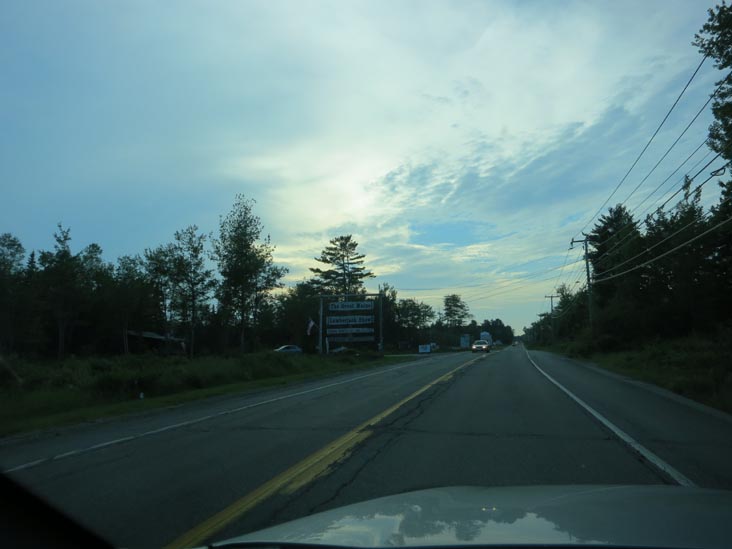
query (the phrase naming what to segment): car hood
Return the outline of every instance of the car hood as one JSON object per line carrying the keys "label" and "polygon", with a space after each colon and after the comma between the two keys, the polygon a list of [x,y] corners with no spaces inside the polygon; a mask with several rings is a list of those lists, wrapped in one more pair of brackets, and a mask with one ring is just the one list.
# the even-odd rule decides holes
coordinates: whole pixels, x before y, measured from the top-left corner
{"label": "car hood", "polygon": [[431,546],[513,544],[577,545],[592,544],[677,548],[684,547],[728,547],[732,536],[732,492],[673,486],[602,486],[572,485],[566,486],[499,487],[454,487],[423,490],[375,499],[323,512],[219,543],[213,547],[224,547],[228,544],[311,544],[356,547]]}

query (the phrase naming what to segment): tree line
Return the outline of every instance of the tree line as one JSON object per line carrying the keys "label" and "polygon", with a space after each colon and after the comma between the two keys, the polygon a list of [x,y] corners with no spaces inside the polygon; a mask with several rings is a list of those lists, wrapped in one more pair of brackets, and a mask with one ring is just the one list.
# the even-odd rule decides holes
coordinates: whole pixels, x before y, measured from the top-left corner
{"label": "tree line", "polygon": [[[232,210],[220,219],[217,235],[205,234],[194,224],[174,232],[171,242],[143,250],[141,254],[121,256],[114,264],[104,260],[101,246],[94,243],[74,252],[70,229],[58,224],[52,249],[26,252],[20,240],[10,233],[0,234],[0,351],[31,357],[127,353],[148,349],[186,354],[248,352],[294,342],[314,352],[317,332],[309,329],[318,319],[320,294],[365,294],[365,281],[376,275],[364,266],[365,259],[352,235],[335,236],[315,259],[317,266],[310,268],[312,276],[285,289],[283,279],[289,270],[273,261],[275,248],[254,211],[254,201],[237,194]],[[392,286],[384,283],[380,288],[384,301],[384,332],[386,345],[414,347],[418,342],[436,341],[454,345],[456,333],[479,327],[474,321],[468,326],[470,315],[459,295],[445,296],[443,312],[436,313],[431,306],[413,298],[400,299]]]}
{"label": "tree line", "polygon": [[[282,287],[281,280],[288,270],[273,263],[273,247],[268,236],[262,237],[262,222],[253,212],[253,202],[238,195],[231,212],[220,220],[218,235],[206,235],[194,224],[175,232],[171,242],[144,250],[143,254],[121,256],[114,264],[103,260],[101,246],[94,242],[76,253],[72,250],[70,229],[58,224],[52,250],[31,251],[27,258],[20,239],[8,233],[0,235],[0,350],[28,355],[48,355],[53,348],[60,359],[69,352],[88,354],[130,351],[130,334],[160,334],[175,341],[185,340],[187,353],[194,354],[199,340],[215,346],[210,333],[214,326],[221,328],[225,338],[237,338],[241,349],[256,340],[257,318],[267,306],[272,290]],[[212,261],[218,268],[218,274],[211,267]]]}
{"label": "tree line", "polygon": [[[718,201],[706,212],[701,205],[701,194],[704,183],[723,173],[723,169],[712,173],[701,181],[686,176],[675,196],[680,196],[678,202],[667,207],[669,200],[644,219],[638,219],[623,203],[612,207],[600,217],[587,237],[590,247],[591,285],[576,291],[566,284],[558,288],[559,302],[552,315],[547,315],[523,330],[533,339],[542,342],[583,339],[604,350],[631,346],[650,339],[679,337],[693,333],[708,334],[729,325],[732,315],[732,180],[718,183],[721,192]],[[709,19],[693,42],[702,54],[714,60],[717,69],[732,69],[732,8],[724,4],[708,11]],[[712,104],[714,119],[709,129],[708,146],[725,161],[725,170],[732,159],[732,73],[728,73],[717,85]]]}

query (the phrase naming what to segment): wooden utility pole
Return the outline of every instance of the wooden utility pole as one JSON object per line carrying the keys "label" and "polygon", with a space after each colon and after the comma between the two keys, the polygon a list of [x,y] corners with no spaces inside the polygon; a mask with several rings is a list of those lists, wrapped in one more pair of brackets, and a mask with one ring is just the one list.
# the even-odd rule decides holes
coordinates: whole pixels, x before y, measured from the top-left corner
{"label": "wooden utility pole", "polygon": [[592,284],[591,280],[588,247],[588,238],[586,234],[582,233],[586,237],[582,240],[576,239],[572,239],[570,248],[572,249],[575,243],[582,243],[584,247],[584,257],[586,265],[587,288],[588,298],[588,311],[590,331],[591,335],[594,333],[593,326]]}
{"label": "wooden utility pole", "polygon": [[555,319],[553,311],[553,299],[561,296],[553,294],[551,295],[545,295],[544,297],[550,299],[551,322],[552,338],[552,342],[556,341],[555,323]]}

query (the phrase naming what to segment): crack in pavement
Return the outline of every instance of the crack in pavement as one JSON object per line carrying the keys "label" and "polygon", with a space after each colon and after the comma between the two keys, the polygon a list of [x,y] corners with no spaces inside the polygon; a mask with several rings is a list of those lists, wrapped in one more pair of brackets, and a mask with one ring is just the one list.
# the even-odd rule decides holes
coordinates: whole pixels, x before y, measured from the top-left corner
{"label": "crack in pavement", "polygon": [[[446,383],[441,383],[432,387],[419,397],[376,425],[372,426],[374,436],[360,443],[338,467],[342,468],[349,461],[353,460],[354,456],[363,451],[366,445],[376,446],[367,458],[335,489],[330,497],[314,505],[307,511],[307,515],[318,512],[337,499],[343,491],[354,482],[365,468],[372,463],[386,450],[407,432],[402,428],[393,428],[399,423],[408,425],[423,415],[428,404],[432,402],[467,370],[462,369]],[[315,481],[304,487],[291,497],[301,498],[314,490],[335,473],[335,468]],[[280,516],[286,506],[283,505],[274,510],[267,521],[270,525],[281,521]]]}

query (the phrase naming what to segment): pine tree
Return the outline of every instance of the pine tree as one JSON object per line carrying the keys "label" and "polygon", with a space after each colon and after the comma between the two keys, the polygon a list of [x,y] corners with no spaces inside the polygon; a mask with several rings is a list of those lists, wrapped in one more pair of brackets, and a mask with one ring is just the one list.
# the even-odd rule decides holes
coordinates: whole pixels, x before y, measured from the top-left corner
{"label": "pine tree", "polygon": [[358,244],[350,234],[336,237],[330,240],[330,244],[321,252],[321,256],[314,259],[330,268],[325,269],[317,268],[309,268],[315,275],[313,282],[322,293],[343,294],[365,293],[364,280],[376,276],[363,266],[365,255],[357,252]]}

